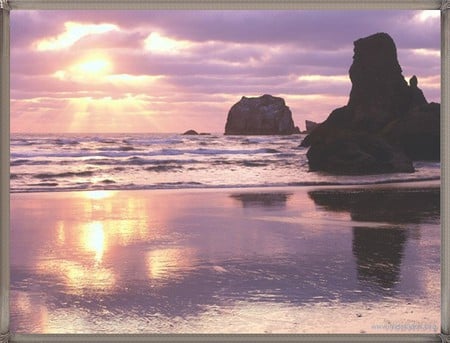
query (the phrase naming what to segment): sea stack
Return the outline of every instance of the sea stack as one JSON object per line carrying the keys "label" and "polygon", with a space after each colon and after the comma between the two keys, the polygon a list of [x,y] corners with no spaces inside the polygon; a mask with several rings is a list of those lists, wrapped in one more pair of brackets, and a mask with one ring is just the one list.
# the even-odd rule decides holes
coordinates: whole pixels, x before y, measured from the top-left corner
{"label": "sea stack", "polygon": [[439,160],[440,150],[439,124],[440,106],[434,103],[429,104],[418,86],[418,78],[414,75],[408,84],[402,74],[402,70],[398,61],[396,47],[392,38],[387,33],[378,33],[368,37],[359,39],[354,42],[354,58],[349,71],[352,87],[347,105],[334,110],[325,121],[317,126],[302,142],[302,146],[310,147],[307,156],[311,170],[320,170],[336,174],[363,174],[409,172],[414,172],[412,160]]}
{"label": "sea stack", "polygon": [[241,100],[232,106],[228,114],[225,130],[225,135],[287,135],[300,133],[299,129],[295,126],[292,118],[292,114],[288,106],[286,106],[284,99],[279,97],[275,97],[271,95],[266,94],[262,96],[252,98],[243,96]]}

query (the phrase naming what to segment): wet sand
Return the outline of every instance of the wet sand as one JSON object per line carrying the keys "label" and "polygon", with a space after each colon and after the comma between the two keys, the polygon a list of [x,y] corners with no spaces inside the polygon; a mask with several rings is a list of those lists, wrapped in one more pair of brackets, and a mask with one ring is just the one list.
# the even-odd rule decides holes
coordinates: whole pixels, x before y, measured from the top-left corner
{"label": "wet sand", "polygon": [[11,318],[13,331],[31,333],[262,333],[357,333],[364,332],[383,333],[438,332],[440,317],[440,267],[439,182],[424,182],[354,187],[310,187],[186,190],[106,191],[11,194],[11,295],[12,299]]}

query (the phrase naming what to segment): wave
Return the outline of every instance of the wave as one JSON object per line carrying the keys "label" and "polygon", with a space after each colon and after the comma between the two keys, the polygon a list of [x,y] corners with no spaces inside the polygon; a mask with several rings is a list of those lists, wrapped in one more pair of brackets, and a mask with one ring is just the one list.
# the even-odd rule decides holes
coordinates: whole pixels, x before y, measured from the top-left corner
{"label": "wave", "polygon": [[359,186],[385,184],[408,183],[415,182],[436,181],[440,180],[440,177],[424,177],[422,178],[415,178],[393,179],[378,180],[368,181],[351,181],[335,182],[329,181],[307,182],[294,182],[288,183],[288,186]]}
{"label": "wave", "polygon": [[33,178],[44,179],[62,178],[79,177],[93,176],[95,172],[91,171],[83,171],[79,172],[74,172],[54,173],[42,173],[33,175]]}
{"label": "wave", "polygon": [[49,135],[45,136],[31,135],[19,135],[13,138],[11,146],[11,192],[66,191],[112,189],[117,190],[138,189],[191,188],[273,187],[295,186],[350,185],[365,185],[383,183],[435,180],[440,179],[440,164],[432,162],[415,162],[416,173],[412,174],[373,175],[352,177],[338,176],[317,172],[310,172],[305,148],[299,148],[299,138],[272,136],[198,136],[192,137],[172,134],[136,135],[127,134],[95,135]]}
{"label": "wave", "polygon": [[[107,164],[132,165],[155,165],[159,166],[160,165],[177,164],[181,165],[188,164],[193,164],[204,163],[203,161],[192,159],[185,159],[187,160],[179,159],[167,159],[163,160],[153,159],[147,159],[135,156],[123,161],[109,160]],[[106,163],[105,159],[104,161],[100,163]]]}
{"label": "wave", "polygon": [[18,160],[13,160],[10,162],[10,166],[32,165],[49,165],[54,163],[53,161],[49,160],[41,160],[23,159],[16,159]]}
{"label": "wave", "polygon": [[184,167],[180,165],[155,165],[157,166],[153,166],[145,168],[145,170],[153,172],[161,172],[176,171],[180,171]]}
{"label": "wave", "polygon": [[43,158],[75,158],[98,157],[108,157],[113,158],[132,157],[164,156],[187,155],[191,154],[196,155],[243,155],[266,154],[277,154],[281,152],[277,149],[265,148],[248,150],[242,149],[235,149],[231,150],[225,149],[207,149],[203,148],[193,149],[164,149],[139,153],[139,156],[130,155],[127,151],[132,151],[135,155],[134,149],[124,149],[121,148],[112,150],[107,149],[103,150],[98,149],[91,151],[87,150],[75,152],[44,152],[22,153],[11,153],[11,159],[18,159]]}
{"label": "wave", "polygon": [[188,149],[190,150],[170,149],[164,149],[160,151],[163,155],[175,155],[188,154],[209,155],[249,155],[258,154],[277,153],[281,153],[278,150],[269,148],[251,149],[252,150],[242,149],[213,149],[199,148],[194,150]]}
{"label": "wave", "polygon": [[76,140],[66,139],[56,139],[52,142],[48,142],[50,143],[58,145],[76,145],[80,144],[80,142]]}
{"label": "wave", "polygon": [[53,187],[51,188],[58,186],[58,183],[54,182],[41,182],[43,183],[31,184],[29,185],[32,186],[40,186]]}
{"label": "wave", "polygon": [[139,149],[129,145],[125,145],[125,146],[106,147],[101,147],[96,150],[100,151],[128,151],[141,150]]}
{"label": "wave", "polygon": [[99,190],[151,190],[174,189],[228,189],[259,188],[263,189],[268,188],[307,187],[320,187],[354,186],[354,187],[375,185],[392,184],[417,183],[431,181],[440,181],[438,177],[427,178],[390,180],[383,180],[360,182],[346,182],[312,181],[299,182],[279,183],[253,184],[224,184],[210,185],[199,182],[164,182],[148,185],[137,185],[133,183],[122,185],[116,184],[114,181],[105,179],[101,181],[101,185],[94,185],[89,182],[79,182],[74,185],[60,186],[56,183],[52,182],[44,182],[36,184],[30,184],[33,188],[27,187],[19,188],[12,188],[9,193],[57,192],[74,191]]}
{"label": "wave", "polygon": [[271,163],[265,160],[253,160],[251,161],[238,161],[237,165],[238,164],[247,167],[264,167],[270,165]]}

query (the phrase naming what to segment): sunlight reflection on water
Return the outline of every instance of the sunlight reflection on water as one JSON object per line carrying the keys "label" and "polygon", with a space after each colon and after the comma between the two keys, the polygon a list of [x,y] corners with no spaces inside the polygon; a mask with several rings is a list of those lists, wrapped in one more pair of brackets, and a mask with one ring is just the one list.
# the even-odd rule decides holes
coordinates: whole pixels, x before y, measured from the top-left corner
{"label": "sunlight reflection on water", "polygon": [[365,191],[339,188],[295,188],[235,190],[98,192],[15,194],[11,196],[12,325],[15,332],[53,333],[64,332],[177,332],[376,332],[372,325],[395,321],[439,323],[439,188],[394,188],[389,189],[375,187]]}

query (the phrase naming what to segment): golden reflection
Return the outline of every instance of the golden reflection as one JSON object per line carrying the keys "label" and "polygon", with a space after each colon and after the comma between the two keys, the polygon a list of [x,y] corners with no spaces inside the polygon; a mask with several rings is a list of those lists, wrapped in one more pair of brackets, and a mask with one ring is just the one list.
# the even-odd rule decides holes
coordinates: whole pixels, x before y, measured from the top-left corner
{"label": "golden reflection", "polygon": [[15,292],[14,303],[15,305],[18,310],[23,313],[29,313],[33,310],[33,305],[30,299],[30,295],[24,292],[17,292],[16,294]]}
{"label": "golden reflection", "polygon": [[66,237],[65,232],[65,228],[64,221],[59,221],[57,224],[57,244],[60,245],[60,246],[65,244]]}
{"label": "golden reflection", "polygon": [[175,273],[185,270],[185,271],[191,269],[195,258],[193,249],[168,248],[164,249],[159,249],[150,251],[147,253],[146,260],[148,271],[148,275],[150,279],[176,278],[182,275]]}
{"label": "golden reflection", "polygon": [[101,190],[98,190],[94,191],[90,191],[84,192],[85,197],[89,199],[98,200],[99,200],[112,197],[118,191]]}
{"label": "golden reflection", "polygon": [[146,219],[144,217],[143,219],[117,220],[110,221],[106,223],[108,230],[109,235],[111,235],[116,244],[123,246],[129,245],[131,243],[135,241],[141,241],[146,240],[152,238],[149,231],[149,225]]}
{"label": "golden reflection", "polygon": [[105,240],[105,236],[103,224],[102,222],[96,221],[97,222],[92,222],[87,225],[84,230],[82,238],[82,244],[86,250],[90,251],[95,253],[95,259],[97,263],[101,263],[102,259],[106,247]]}
{"label": "golden reflection", "polygon": [[[130,197],[117,202],[116,195],[121,193],[115,191],[90,191],[81,193],[83,198],[91,200],[83,202],[84,212],[91,218],[95,219],[96,224],[89,223],[91,232],[89,239],[95,238],[91,236],[95,233],[97,243],[102,237],[98,228],[100,222],[102,226],[103,241],[108,242],[109,246],[119,245],[124,246],[136,241],[150,240],[157,237],[160,233],[161,229],[161,225],[151,228],[150,217],[150,213],[146,203],[139,200],[138,198]],[[103,244],[103,249],[106,253],[106,244]],[[87,224],[82,224],[82,231]],[[84,242],[88,238],[83,238]],[[104,218],[104,220],[97,220]]]}
{"label": "golden reflection", "polygon": [[114,288],[116,280],[115,276],[111,270],[105,268],[91,267],[67,260],[51,259],[53,260],[43,260],[38,262],[38,268],[46,272],[64,278],[64,284],[67,288],[66,292],[70,294],[82,294],[84,289],[87,289],[97,291],[107,291]]}
{"label": "golden reflection", "polygon": [[53,248],[49,251],[41,251],[45,255],[36,257],[37,268],[43,275],[54,275],[61,285],[73,294],[80,294],[87,290],[107,291],[113,289],[118,282],[128,280],[127,271],[121,269],[121,262],[125,257],[134,263],[133,268],[143,271],[144,278],[151,277],[156,279],[166,277],[169,272],[178,272],[182,269],[190,267],[194,256],[191,251],[174,248],[149,251],[145,246],[165,236],[172,207],[161,204],[160,196],[149,197],[147,193],[139,193],[107,191],[89,191],[72,193],[59,203],[55,202],[53,210],[63,214],[64,220],[55,221],[53,225]]}
{"label": "golden reflection", "polygon": [[20,314],[20,317],[26,319],[27,323],[33,323],[33,329],[43,328],[42,332],[46,332],[45,328],[48,322],[48,309],[45,305],[42,295],[38,294],[39,293],[34,294],[24,291],[19,291],[11,291],[11,305],[14,306],[10,309],[17,313],[15,314]]}

